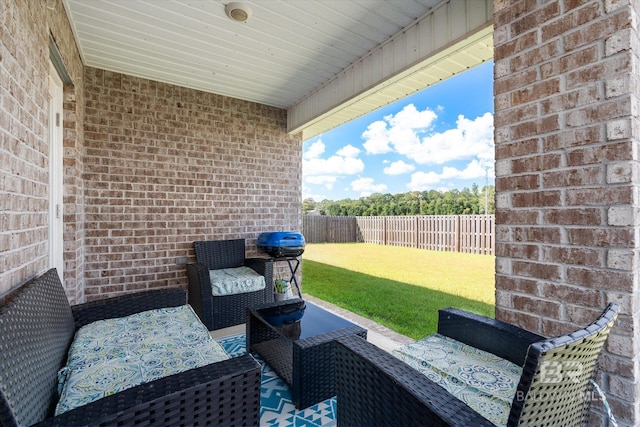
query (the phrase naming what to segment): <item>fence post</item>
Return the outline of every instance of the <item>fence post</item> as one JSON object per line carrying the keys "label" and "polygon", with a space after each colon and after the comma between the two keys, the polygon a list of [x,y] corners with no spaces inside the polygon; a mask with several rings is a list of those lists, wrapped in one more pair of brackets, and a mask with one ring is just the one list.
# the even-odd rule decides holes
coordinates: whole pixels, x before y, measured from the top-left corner
{"label": "fence post", "polygon": [[460,252],[460,241],[461,237],[460,232],[460,215],[456,215],[455,218],[454,234],[455,238],[455,252]]}
{"label": "fence post", "polygon": [[384,217],[383,218],[383,245],[387,245],[387,220],[386,216]]}
{"label": "fence post", "polygon": [[325,216],[324,219],[324,242],[327,243],[329,242],[329,226],[328,222],[329,220],[328,216]]}

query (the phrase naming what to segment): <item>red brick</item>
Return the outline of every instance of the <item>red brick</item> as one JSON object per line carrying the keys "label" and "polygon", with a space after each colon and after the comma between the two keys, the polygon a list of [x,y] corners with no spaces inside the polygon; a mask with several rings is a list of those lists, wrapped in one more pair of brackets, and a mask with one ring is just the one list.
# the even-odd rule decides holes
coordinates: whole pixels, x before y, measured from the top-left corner
{"label": "red brick", "polygon": [[586,2],[583,0],[565,2],[565,10],[572,13],[567,13],[556,19],[542,25],[542,40],[544,41],[574,29],[599,17],[600,15],[598,4],[595,2],[589,1],[586,6],[575,11],[571,11]]}
{"label": "red brick", "polygon": [[561,171],[556,171],[544,172],[542,175],[542,185],[544,188],[565,187],[587,186],[600,185],[604,183],[604,172],[601,166],[594,166],[590,167],[577,168],[569,169],[565,169]]}
{"label": "red brick", "polygon": [[567,154],[567,166],[572,167],[588,165],[599,163],[626,160],[632,160],[633,154],[630,142],[620,142],[606,145],[590,146],[574,150]]}
{"label": "red brick", "polygon": [[535,2],[527,1],[509,1],[505,3],[505,7],[501,8],[497,6],[495,7],[496,11],[494,19],[494,25],[499,26],[509,23],[535,10],[537,6]]}
{"label": "red brick", "polygon": [[602,133],[602,126],[597,125],[584,128],[572,129],[542,137],[544,152],[554,151],[560,149],[593,144],[604,140]]}
{"label": "red brick", "polygon": [[539,294],[538,293],[538,281],[536,280],[525,278],[509,276],[500,276],[500,288],[505,291],[535,295]]}
{"label": "red brick", "polygon": [[536,224],[538,215],[535,211],[529,209],[523,210],[511,210],[501,209],[497,208],[496,211],[496,224]]}
{"label": "red brick", "polygon": [[499,257],[505,257],[517,259],[538,259],[539,249],[538,245],[522,244],[512,244],[502,243],[496,246],[495,255]]}
{"label": "red brick", "polygon": [[539,188],[539,175],[521,175],[521,176],[498,178],[496,178],[496,191],[530,190]]}
{"label": "red brick", "polygon": [[[551,62],[541,65],[540,70],[542,79],[546,79],[557,76],[595,62],[599,60],[598,50],[598,46],[588,46],[581,50],[572,52],[571,52]],[[598,67],[605,67],[601,64],[597,64]],[[570,88],[573,86],[567,86]]]}
{"label": "red brick", "polygon": [[534,69],[527,69],[516,73],[511,73],[494,81],[494,94],[496,96],[514,91],[530,85],[534,83],[538,80],[538,72]]}
{"label": "red brick", "polygon": [[511,169],[513,174],[520,174],[533,172],[537,172],[560,168],[562,159],[559,154],[544,154],[537,156],[532,156],[520,159],[513,160]]}
{"label": "red brick", "polygon": [[560,93],[560,79],[555,78],[533,84],[513,92],[511,96],[511,105],[516,106],[518,105],[535,101],[548,97],[555,94]]}
{"label": "red brick", "polygon": [[[513,260],[512,263],[512,270],[514,275],[540,279],[558,281],[561,277],[561,270],[560,265],[539,263],[530,261]],[[537,312],[534,310],[530,310],[527,312]]]}
{"label": "red brick", "polygon": [[523,312],[518,310],[516,311],[502,307],[496,307],[496,318],[504,322],[515,325],[517,326],[535,333],[540,333],[540,318],[534,314]]}
{"label": "red brick", "polygon": [[494,58],[502,58],[513,55],[512,54],[524,51],[536,45],[537,41],[537,37],[535,32],[531,32],[515,38],[509,42],[499,46],[494,49]]}
{"label": "red brick", "polygon": [[606,37],[616,32],[631,26],[631,19],[628,12],[624,9],[615,14],[599,20],[590,21],[589,23],[580,27],[564,36],[564,45],[566,50],[571,50]]}
{"label": "red brick", "polygon": [[497,144],[495,150],[496,148],[496,157],[503,159],[511,157],[518,157],[533,154],[539,153],[539,143],[537,137],[532,139],[525,140],[504,144]]}
{"label": "red brick", "polygon": [[633,188],[628,186],[617,186],[615,187],[594,187],[586,189],[568,189],[566,192],[566,199],[567,205],[598,205],[607,206],[614,205],[633,204]]}
{"label": "red brick", "polygon": [[568,208],[559,209],[547,210],[543,215],[544,219],[544,223],[550,224],[567,225],[589,225],[598,226],[602,224],[603,222],[601,209],[593,208],[572,209]]}
{"label": "red brick", "polygon": [[568,243],[572,245],[590,246],[597,247],[609,247],[634,248],[634,231],[626,228],[604,228],[606,227],[590,228],[581,227],[579,228],[571,228],[567,229],[567,233]]}
{"label": "red brick", "polygon": [[541,316],[556,319],[560,318],[561,306],[560,302],[551,301],[535,298],[531,298],[526,296],[514,295],[513,300],[514,308],[525,313],[535,313]]}
{"label": "red brick", "polygon": [[534,192],[525,192],[513,194],[511,198],[513,207],[517,208],[520,207],[535,207],[556,206],[560,206],[561,194],[559,191],[536,191]]}
{"label": "red brick", "polygon": [[[566,85],[568,89],[580,88],[590,83],[597,83],[601,81],[603,76],[609,78],[626,73],[630,66],[632,61],[630,54],[620,55],[605,62],[596,63],[588,66],[584,66],[574,71],[567,73],[567,80]],[[588,65],[586,63],[582,65]]]}
{"label": "red brick", "polygon": [[[604,251],[590,248],[564,247],[551,246],[544,249],[542,259],[549,262],[558,262],[566,264],[597,267],[601,267],[605,264],[604,257]],[[565,289],[557,285],[548,284],[548,289],[558,291],[558,295],[562,294],[560,291]],[[580,302],[577,300],[588,295],[578,296],[576,293],[576,299],[565,299],[568,301]],[[543,296],[551,297],[554,293],[546,290]]]}
{"label": "red brick", "polygon": [[560,228],[552,226],[540,226],[536,227],[513,227],[513,233],[514,241],[519,242],[536,242],[550,244],[560,244],[562,241],[562,233]]}
{"label": "red brick", "polygon": [[606,284],[607,289],[622,292],[633,292],[633,275],[630,273],[618,272],[602,269],[582,268],[569,266],[567,269],[567,281],[568,283],[593,289],[600,289]]}
{"label": "red brick", "polygon": [[533,13],[524,16],[519,19],[514,20],[511,26],[513,34],[516,35],[521,34],[538,26],[542,23],[559,15],[560,11],[559,1],[556,0],[548,2],[548,4],[540,8]]}

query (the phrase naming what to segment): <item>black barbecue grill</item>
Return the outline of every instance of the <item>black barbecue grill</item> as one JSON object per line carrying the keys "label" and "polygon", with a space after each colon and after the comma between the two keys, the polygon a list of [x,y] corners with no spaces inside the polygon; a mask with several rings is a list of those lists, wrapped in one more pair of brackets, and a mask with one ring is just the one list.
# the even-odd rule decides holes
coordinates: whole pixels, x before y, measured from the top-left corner
{"label": "black barbecue grill", "polygon": [[298,232],[275,231],[277,232],[269,232],[261,233],[257,240],[257,247],[261,250],[265,252],[270,256],[274,258],[274,261],[287,261],[291,274],[291,280],[295,285],[299,296],[302,300],[302,295],[296,277],[296,272],[301,261],[297,258],[304,252],[305,242],[304,236]]}
{"label": "black barbecue grill", "polygon": [[298,232],[293,232],[278,231],[274,232],[269,232],[261,233],[257,240],[257,244],[258,248],[264,251],[270,256],[275,258],[286,257],[298,257],[304,252],[305,240],[302,234]]}

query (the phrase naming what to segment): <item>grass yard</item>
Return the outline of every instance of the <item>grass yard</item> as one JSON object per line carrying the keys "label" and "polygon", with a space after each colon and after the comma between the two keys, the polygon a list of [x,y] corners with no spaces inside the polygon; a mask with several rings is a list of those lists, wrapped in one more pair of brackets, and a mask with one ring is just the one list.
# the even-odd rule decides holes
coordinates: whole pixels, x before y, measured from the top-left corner
{"label": "grass yard", "polygon": [[430,251],[419,249],[358,243],[343,244],[307,244],[302,259],[302,278],[304,292],[371,319],[413,339],[420,339],[436,331],[438,309],[451,306],[494,318],[495,293],[494,276],[494,256]]}

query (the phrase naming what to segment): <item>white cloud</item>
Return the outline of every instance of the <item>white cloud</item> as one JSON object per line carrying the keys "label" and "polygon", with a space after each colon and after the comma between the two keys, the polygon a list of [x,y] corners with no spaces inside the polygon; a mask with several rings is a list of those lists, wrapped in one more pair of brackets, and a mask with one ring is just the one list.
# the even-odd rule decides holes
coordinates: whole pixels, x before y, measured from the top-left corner
{"label": "white cloud", "polygon": [[336,152],[337,155],[340,156],[350,158],[355,158],[361,151],[361,150],[349,144]]}
{"label": "white cloud", "polygon": [[383,168],[383,172],[388,175],[399,175],[411,172],[415,170],[415,166],[414,166],[405,162],[401,160],[392,163],[387,167]]}
{"label": "white cloud", "polygon": [[423,191],[432,189],[441,181],[441,177],[433,171],[428,172],[424,172],[420,171],[412,174],[410,183],[406,186],[412,191]]}
{"label": "white cloud", "polygon": [[431,135],[424,138],[417,144],[410,146],[400,144],[398,151],[420,164],[443,164],[451,161],[476,157],[486,161],[493,160],[494,154],[493,127],[493,117],[491,113],[485,113],[484,115],[472,120],[466,118],[462,115],[458,116],[455,129],[451,129],[444,132]]}
{"label": "white cloud", "polygon": [[311,144],[308,149],[304,152],[303,157],[306,159],[318,158],[322,154],[324,153],[325,149],[325,145],[321,139],[318,139],[318,140]]}
{"label": "white cloud", "polygon": [[[487,166],[477,160],[473,160],[463,169],[459,169],[452,167],[444,167],[441,173],[437,173],[432,171],[427,172],[419,171],[411,175],[411,180],[406,186],[412,191],[422,191],[435,189],[437,185],[442,183],[446,180],[455,179],[469,180],[481,178],[485,178],[487,173]],[[489,168],[488,172],[491,177],[493,174],[493,170]]]}
{"label": "white cloud", "polygon": [[303,172],[305,177],[308,182],[308,177],[315,176],[327,176],[332,175],[339,176],[354,175],[363,171],[365,166],[363,161],[357,158],[361,150],[351,145],[347,145],[342,148],[334,155],[327,158],[320,157],[325,151],[325,144],[319,139],[308,147],[308,148],[303,154]]}
{"label": "white cloud", "polygon": [[311,184],[320,185],[324,185],[328,189],[332,189],[337,179],[337,176],[319,175],[311,176],[305,178],[305,182]]}
{"label": "white cloud", "polygon": [[335,175],[339,176],[354,175],[362,172],[365,166],[363,161],[357,158],[343,157],[335,155],[326,159],[316,158],[303,160],[303,170],[306,177],[317,175]]}
{"label": "white cloud", "polygon": [[400,146],[412,146],[419,143],[419,135],[423,133],[432,127],[434,122],[437,117],[436,113],[428,108],[422,111],[418,111],[413,104],[409,104],[400,111],[394,115],[385,116],[382,120],[371,123],[362,135],[365,140],[363,146],[368,154],[381,154],[395,150],[401,152]]}
{"label": "white cloud", "polygon": [[387,116],[382,120],[371,123],[362,136],[365,140],[363,146],[368,154],[381,154],[394,151],[420,164],[443,164],[456,160],[477,158],[483,162],[492,162],[494,157],[493,124],[493,115],[488,112],[481,116],[472,120],[460,115],[456,122],[456,128],[437,133],[430,133],[438,114],[428,108],[422,111],[418,111],[413,104],[409,104],[396,114]]}
{"label": "white cloud", "polygon": [[347,145],[337,151],[337,153],[327,158],[320,157],[325,151],[325,144],[320,140],[318,140],[310,145],[303,155],[303,174],[305,183],[313,185],[320,185],[329,190],[333,188],[339,177],[352,175],[356,175],[364,170],[365,166],[364,162],[357,157],[361,150],[351,145]]}
{"label": "white cloud", "polygon": [[353,191],[360,192],[361,197],[367,196],[373,193],[386,191],[387,187],[385,184],[374,184],[373,178],[360,178],[351,182],[351,187]]}

